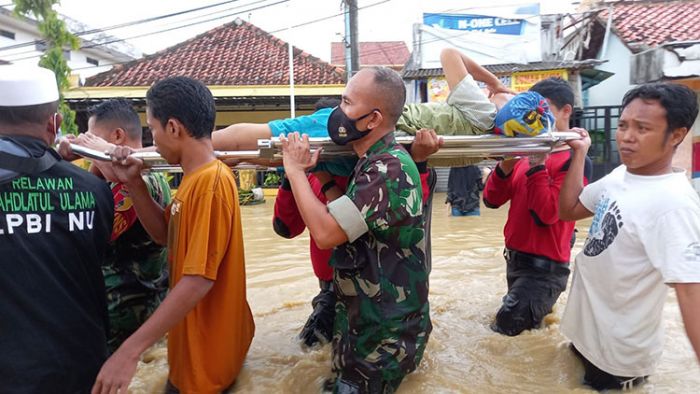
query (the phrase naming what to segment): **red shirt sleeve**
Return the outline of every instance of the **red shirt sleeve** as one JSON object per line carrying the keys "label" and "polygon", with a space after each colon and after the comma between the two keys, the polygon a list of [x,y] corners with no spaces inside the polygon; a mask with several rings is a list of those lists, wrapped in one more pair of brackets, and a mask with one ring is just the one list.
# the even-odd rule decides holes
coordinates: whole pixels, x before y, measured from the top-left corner
{"label": "red shirt sleeve", "polygon": [[424,203],[429,199],[430,193],[428,182],[429,172],[425,172],[427,173],[420,173],[421,185],[423,200]]}
{"label": "red shirt sleeve", "polygon": [[512,197],[512,179],[519,165],[521,165],[522,161],[518,161],[510,173],[506,176],[498,164],[489,175],[486,182],[483,193],[483,199],[486,206],[490,208],[497,208],[509,201]]}
{"label": "red shirt sleeve", "polygon": [[559,220],[558,213],[558,206],[559,194],[566,172],[558,172],[551,174],[545,165],[533,167],[526,172],[527,207],[530,211],[535,213],[542,224],[551,225],[555,223]]}
{"label": "red shirt sleeve", "polygon": [[[560,190],[568,170],[570,162],[570,152],[565,152],[551,155],[543,165],[530,168],[526,173],[527,181],[527,204],[528,210],[534,212],[542,223],[547,225],[551,225],[559,221],[559,198]],[[584,174],[584,185],[588,184],[587,174]]]}
{"label": "red shirt sleeve", "polygon": [[[306,227],[299,211],[293,194],[287,183],[287,179],[285,178],[282,185],[279,187],[277,196],[275,200],[273,222],[273,227],[276,233],[281,236],[287,238],[294,238],[303,232]],[[308,179],[318,199],[320,191],[320,186],[318,181],[313,175],[308,175]]]}

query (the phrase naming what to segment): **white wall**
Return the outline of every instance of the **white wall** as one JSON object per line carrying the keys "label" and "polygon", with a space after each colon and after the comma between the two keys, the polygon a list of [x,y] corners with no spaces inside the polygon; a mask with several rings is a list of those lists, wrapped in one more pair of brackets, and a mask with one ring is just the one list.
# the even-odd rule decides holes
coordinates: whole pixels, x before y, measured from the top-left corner
{"label": "white wall", "polygon": [[[83,82],[85,78],[110,69],[112,63],[123,61],[123,57],[119,59],[112,56],[107,52],[94,49],[82,49],[75,51],[71,51],[68,64],[74,74],[78,74]],[[0,15],[0,29],[15,33],[15,39],[13,40],[0,35],[0,48],[11,46],[40,39],[41,38],[37,32],[23,26],[12,20],[7,20],[8,16]],[[0,59],[16,64],[22,64],[33,65],[37,64],[42,53],[36,50],[35,45],[7,50],[0,50]],[[98,60],[99,67],[95,67],[91,64],[86,62],[88,57]]]}
{"label": "white wall", "polygon": [[[37,35],[28,30],[22,29],[17,26],[8,24],[4,19],[6,17],[0,14],[0,29],[16,34],[14,40],[0,35],[0,48],[2,48],[32,41],[36,39]],[[22,59],[41,54],[35,49],[35,46],[26,46],[13,49],[0,50],[0,59],[21,64],[31,63],[37,61],[34,59],[28,59],[24,60]]]}
{"label": "white wall", "polygon": [[[89,52],[85,50],[79,50],[77,51],[71,51],[71,58],[68,64],[73,73],[78,73],[83,81],[88,77],[110,69],[112,68],[112,64],[120,61],[114,58],[105,56],[94,51]],[[87,56],[98,61],[99,67],[96,67],[92,64],[87,62]]]}
{"label": "white wall", "polygon": [[632,53],[615,34],[611,34],[609,38],[608,47],[606,53],[601,60],[609,60],[595,68],[614,73],[614,75],[597,85],[589,89],[587,95],[584,99],[584,106],[620,105],[624,94],[635,85],[630,85],[630,60]]}

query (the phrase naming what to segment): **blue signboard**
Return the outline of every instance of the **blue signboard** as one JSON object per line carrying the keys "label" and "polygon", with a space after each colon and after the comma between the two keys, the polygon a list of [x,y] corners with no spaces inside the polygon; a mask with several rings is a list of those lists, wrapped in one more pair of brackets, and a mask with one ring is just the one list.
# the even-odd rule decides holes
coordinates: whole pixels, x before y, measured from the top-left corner
{"label": "blue signboard", "polygon": [[511,19],[489,16],[466,14],[453,14],[423,13],[423,23],[426,25],[435,26],[447,29],[469,31],[479,31],[489,33],[516,35],[522,35],[526,21],[519,19]]}

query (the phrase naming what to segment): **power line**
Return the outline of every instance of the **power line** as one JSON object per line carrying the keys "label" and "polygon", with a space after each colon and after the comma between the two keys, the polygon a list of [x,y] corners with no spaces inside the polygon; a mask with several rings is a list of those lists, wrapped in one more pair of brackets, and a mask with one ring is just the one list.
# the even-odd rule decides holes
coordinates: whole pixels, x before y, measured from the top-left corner
{"label": "power line", "polygon": [[[346,13],[342,12],[341,13],[335,14],[294,25],[291,27],[294,28],[301,27],[326,20],[335,18],[339,16],[342,16]],[[379,47],[378,50],[370,51],[360,54],[363,55],[372,55],[382,53],[389,57],[385,50],[402,48],[400,43],[393,46]],[[129,61],[103,64],[98,66],[88,66],[72,69],[76,71],[106,66],[123,64]],[[385,0],[362,7],[358,7],[359,10],[377,6],[392,0]],[[436,38],[435,39],[422,41],[426,44],[442,41],[444,39]],[[283,28],[267,32],[268,33],[272,34],[287,30],[289,28]],[[158,32],[137,36],[140,37],[160,33]],[[95,44],[89,48],[100,46],[100,44]],[[121,41],[132,38],[125,38],[127,39],[115,40],[116,41]],[[447,11],[438,11],[438,13],[443,13]],[[583,13],[574,13],[577,14],[584,14]],[[185,28],[189,26],[181,26]],[[109,43],[104,43],[101,45],[108,44]],[[25,59],[17,59],[21,61]],[[572,15],[571,13],[566,15]],[[175,30],[174,28],[169,30]]]}
{"label": "power line", "polygon": [[[81,48],[92,48],[120,41],[147,36],[188,27],[201,23],[205,23],[214,20],[226,18],[231,15],[227,15],[221,17],[195,23],[161,31],[151,33],[147,33],[123,39],[116,39],[112,41],[103,43],[99,43]],[[292,28],[297,28],[342,16],[346,13],[343,12],[334,14],[297,24],[292,26]],[[393,46],[380,47],[378,50],[370,51],[360,54],[363,55],[370,55],[383,53],[388,56],[385,50],[402,48],[402,44],[397,44]],[[90,69],[100,67],[119,65],[130,62],[129,60],[124,62],[118,62],[102,64],[97,66],[88,66],[71,69],[74,71]],[[359,10],[369,8],[389,2],[390,0],[385,0],[362,7],[358,7]],[[272,34],[288,30],[288,27],[283,28],[267,32],[267,33]],[[436,39],[422,41],[424,43],[430,43],[442,41],[441,37]],[[40,54],[20,59],[15,59],[15,61],[20,60],[24,60],[40,56]],[[233,14],[234,15],[250,11],[248,10]],[[275,5],[279,3],[269,4],[270,6]]]}
{"label": "power line", "polygon": [[[189,27],[195,25],[229,17],[235,15],[287,2],[290,0],[283,0],[276,3],[273,3],[251,9],[238,12],[232,14],[193,23],[155,32],[141,34],[136,36],[128,37],[81,47],[80,49],[89,49],[116,42],[158,34],[183,28]],[[345,14],[341,12],[342,13],[335,14],[301,23],[291,26],[293,28],[297,28],[337,17]],[[82,67],[73,69],[74,70],[80,70],[111,65],[117,65],[126,63],[132,60],[128,61],[111,63],[95,66]],[[393,0],[384,0],[362,7],[357,8],[360,9],[364,9],[373,7]],[[10,61],[17,61],[26,60],[42,56],[40,55],[34,55],[18,59],[14,59]],[[287,30],[290,28],[288,27],[278,29],[265,33],[272,34]]]}
{"label": "power line", "polygon": [[180,20],[175,20],[166,22],[161,26],[167,26],[179,23],[181,23],[218,14],[250,6],[268,1],[269,0],[258,0],[247,4],[241,5],[236,6],[215,11],[199,15],[194,16]]}
{"label": "power line", "polygon": [[[94,29],[73,33],[75,36],[79,36],[107,31],[136,25],[168,18],[215,7],[225,4],[240,1],[238,0],[229,0],[188,10],[180,11],[174,13],[152,17],[147,18],[140,20],[118,24],[102,28]],[[27,46],[32,46],[46,41],[44,40],[36,40],[32,41],[0,48],[0,51],[19,48]]]}
{"label": "power line", "polygon": [[[86,48],[88,49],[123,41],[171,31],[192,26],[201,23],[205,23],[219,19],[223,19],[231,16],[250,11],[246,10],[241,12],[223,16],[216,18],[186,25],[182,25],[178,27],[159,31],[151,33],[146,33],[125,38],[117,39],[111,41],[99,43],[81,47],[80,49]],[[394,46],[379,47],[377,50],[361,53],[360,56],[366,56],[382,53],[388,58],[387,50],[402,48],[401,43]],[[345,15],[344,11],[340,13],[335,14],[291,26],[293,28],[300,27]],[[118,62],[105,64],[97,66],[89,66],[72,69],[75,70],[81,70],[98,67],[102,67],[110,65],[117,65],[127,63],[125,62]],[[390,1],[392,0],[385,0],[358,8],[363,9],[373,7]],[[26,57],[12,60],[19,61],[41,56],[42,55],[34,55]],[[429,43],[441,41],[443,39],[437,38],[436,39],[423,41],[423,43]],[[196,19],[204,16],[222,12],[221,10],[213,13],[197,16],[190,19]],[[283,28],[276,30],[270,31],[271,34],[286,30],[289,28]],[[35,52],[33,50],[13,55],[18,55]],[[450,10],[437,11],[437,13],[444,13]],[[259,2],[247,4],[257,4]],[[470,7],[463,10],[472,9]],[[269,5],[276,5],[277,3]]]}
{"label": "power line", "polygon": [[[380,49],[361,53],[361,55],[371,55],[375,54],[382,53],[386,54],[385,50],[392,49],[396,49],[402,46],[398,44],[394,46],[378,47]],[[585,11],[561,14],[566,17],[573,17],[579,15],[585,15],[600,10],[587,10]],[[466,7],[468,8],[455,9],[451,9],[440,11],[434,11],[429,13],[446,13],[450,12],[454,10],[459,11],[464,11],[472,9],[483,8],[481,7]],[[422,41],[424,43],[431,43],[441,41],[443,40],[439,38],[434,39]],[[503,5],[497,5],[493,6],[489,6],[488,8],[497,8],[505,6]],[[519,18],[525,20],[533,18],[535,16],[531,16],[526,18]],[[520,4],[522,3],[514,3],[506,6],[511,6]],[[578,21],[574,23],[581,23]]]}
{"label": "power line", "polygon": [[[107,31],[136,25],[144,23],[151,22],[172,17],[203,10],[239,1],[241,0],[229,0],[217,3],[172,13],[143,19],[135,21],[122,23],[102,28],[97,28],[75,33],[74,34],[75,36],[79,36]],[[44,43],[46,40],[36,40],[34,41],[17,44],[4,47],[0,47],[0,51],[20,48],[28,46],[33,46],[39,43]],[[261,0],[250,4],[256,4],[265,0]]]}
{"label": "power line", "polygon": [[81,47],[80,49],[86,48],[94,48],[100,46],[122,41],[154,35],[176,30],[193,26],[218,20],[227,18],[233,16],[252,11],[288,2],[289,0],[281,0],[274,3],[269,3],[265,5],[230,14],[192,23],[154,32],[140,34],[126,38],[115,38],[115,40],[109,41],[102,43],[97,43],[90,45]]}
{"label": "power line", "polygon": [[[385,50],[398,49],[403,46],[400,44],[394,44],[396,45],[381,46],[374,50],[360,53],[360,57],[364,56],[377,54],[382,53],[388,56]],[[427,40],[422,41],[422,43],[427,44],[436,42],[443,41],[443,39],[438,37],[433,39]],[[563,14],[566,16],[570,16],[589,13],[591,11],[583,11],[585,12],[571,13]],[[439,12],[433,12],[436,13],[445,13],[448,11],[441,11]],[[521,19],[525,20],[533,17],[529,17]],[[473,8],[473,7],[463,9],[465,10]]]}
{"label": "power line", "polygon": [[[192,23],[154,32],[145,33],[125,38],[116,38],[113,40],[81,46],[79,49],[87,49],[94,48],[114,43],[142,37],[154,35],[189,27],[218,20],[227,18],[233,16],[268,7],[288,2],[289,0],[281,0],[274,3],[270,3],[249,9],[205,20]],[[35,55],[34,55],[16,59],[10,59],[8,60],[13,62],[25,60],[43,56],[43,54]],[[111,63],[114,64],[121,64],[126,62]],[[34,50],[22,53],[30,53]],[[92,66],[95,67],[103,67],[101,66]]]}
{"label": "power line", "polygon": [[[224,9],[200,15],[195,16],[181,20],[174,21],[166,23],[164,26],[171,25],[176,23],[180,24],[181,23],[200,18],[245,7],[267,1],[268,0],[258,0],[247,4]],[[9,54],[4,56],[18,56],[33,53],[31,57],[20,58],[14,60],[23,60],[40,55],[33,54],[38,51],[32,48],[31,50]],[[33,42],[18,44],[19,45],[29,45],[33,43],[38,43],[44,40],[36,40]],[[105,45],[116,42],[118,42],[114,40],[108,42],[96,43]],[[129,26],[141,23],[141,21],[138,21],[129,23]],[[118,41],[124,41],[130,38],[122,38]],[[232,15],[236,15],[235,13],[221,17],[223,18]],[[157,31],[152,34],[157,34],[162,31]],[[82,39],[85,41],[91,41],[91,39]],[[251,10],[240,11],[242,12],[247,12]],[[205,23],[208,21],[203,21],[200,23]],[[0,51],[4,50],[0,47]]]}

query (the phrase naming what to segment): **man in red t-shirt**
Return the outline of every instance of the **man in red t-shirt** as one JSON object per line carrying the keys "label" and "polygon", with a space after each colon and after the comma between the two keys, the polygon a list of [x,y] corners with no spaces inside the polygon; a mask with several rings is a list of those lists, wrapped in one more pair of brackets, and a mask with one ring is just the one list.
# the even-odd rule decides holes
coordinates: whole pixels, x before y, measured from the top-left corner
{"label": "man in red t-shirt", "polygon": [[[504,256],[507,263],[507,276],[508,292],[503,298],[503,303],[491,327],[494,331],[511,336],[539,326],[545,315],[551,312],[554,304],[566,287],[570,271],[569,267],[570,253],[573,243],[575,221],[559,221],[558,212],[559,191],[570,164],[571,150],[565,149],[546,155],[504,160],[498,164],[487,180],[483,195],[484,204],[490,208],[497,208],[510,201],[508,217],[504,230],[505,240]],[[539,93],[548,100],[550,109],[556,118],[555,129],[560,131],[569,129],[569,122],[573,110],[574,94],[567,81],[557,78],[549,78],[534,85],[530,90]],[[584,183],[591,177],[591,160],[587,159]]]}

